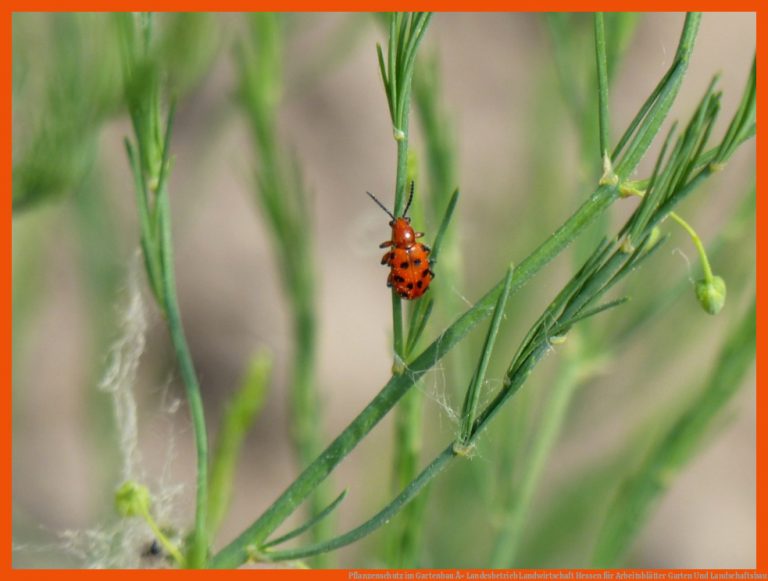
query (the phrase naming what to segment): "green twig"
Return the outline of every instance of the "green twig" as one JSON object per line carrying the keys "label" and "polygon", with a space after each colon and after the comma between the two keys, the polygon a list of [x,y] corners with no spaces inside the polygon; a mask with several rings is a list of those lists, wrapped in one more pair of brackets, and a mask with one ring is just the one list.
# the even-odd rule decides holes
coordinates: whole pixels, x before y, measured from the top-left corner
{"label": "green twig", "polygon": [[[192,545],[188,554],[187,565],[194,568],[202,567],[207,557],[208,550],[207,529],[208,475],[208,447],[203,405],[197,376],[183,329],[176,293],[173,252],[171,236],[170,210],[167,190],[162,179],[158,196],[157,206],[160,228],[159,250],[163,287],[163,305],[171,338],[176,354],[183,382],[185,386],[194,431],[197,456],[197,483],[195,525]],[[166,160],[173,114],[171,109],[166,136],[164,160]]]}
{"label": "green twig", "polygon": [[606,49],[605,30],[603,13],[596,12],[594,18],[596,62],[597,66],[598,94],[599,124],[600,146],[600,155],[601,159],[610,161],[609,155],[610,147],[610,132],[608,90],[608,78]]}
{"label": "green twig", "polygon": [[497,301],[477,366],[466,393],[461,418],[460,430],[457,445],[462,448],[466,447],[469,443],[480,394],[484,382],[487,369],[505,310],[510,291],[514,267],[510,265],[505,278],[502,290]]}

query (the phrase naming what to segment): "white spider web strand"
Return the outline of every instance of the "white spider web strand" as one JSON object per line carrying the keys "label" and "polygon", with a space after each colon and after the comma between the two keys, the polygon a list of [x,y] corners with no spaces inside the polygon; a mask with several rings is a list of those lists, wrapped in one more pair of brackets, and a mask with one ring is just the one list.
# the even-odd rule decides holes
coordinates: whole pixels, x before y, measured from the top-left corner
{"label": "white spider web strand", "polygon": [[122,459],[122,480],[141,480],[143,475],[138,472],[141,460],[138,444],[138,431],[137,406],[134,391],[134,385],[140,359],[145,349],[147,324],[146,309],[141,292],[139,275],[141,264],[138,252],[131,261],[127,279],[127,304],[119,315],[120,336],[111,346],[108,358],[109,364],[99,384],[99,389],[112,395],[114,413],[116,421]]}

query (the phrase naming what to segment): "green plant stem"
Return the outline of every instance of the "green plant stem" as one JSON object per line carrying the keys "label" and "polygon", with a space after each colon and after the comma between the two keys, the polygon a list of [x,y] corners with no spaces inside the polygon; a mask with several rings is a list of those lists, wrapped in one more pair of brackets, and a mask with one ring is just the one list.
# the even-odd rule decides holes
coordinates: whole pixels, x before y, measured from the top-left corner
{"label": "green plant stem", "polygon": [[[393,459],[393,485],[398,490],[413,479],[417,473],[421,447],[420,422],[422,408],[420,393],[412,390],[400,403],[395,412],[395,433]],[[418,504],[414,503],[402,514],[398,523],[391,530],[389,561],[391,565],[400,567],[413,566],[410,561],[415,558],[418,524],[416,517],[419,510]],[[404,373],[408,363],[403,331],[403,311],[402,300],[393,287],[392,292],[393,322],[393,344],[394,354],[393,373]],[[406,187],[408,168],[408,108],[405,109],[401,125],[402,137],[397,143],[396,207],[401,206],[400,211],[395,215],[400,215],[405,202],[404,192]]]}
{"label": "green plant stem", "polygon": [[[423,396],[419,390],[410,390],[403,398],[396,410],[395,419],[395,432],[393,488],[395,493],[406,486],[417,476],[422,448],[421,433],[421,418],[423,406]],[[392,567],[416,567],[421,529],[421,519],[426,497],[419,497],[419,502],[413,502],[406,507],[390,530],[388,562]]]}
{"label": "green plant stem", "polygon": [[705,278],[708,282],[713,280],[713,273],[703,244],[700,238],[693,228],[682,218],[676,212],[670,212],[669,217],[681,226],[688,234],[695,246],[699,254],[704,272]]}
{"label": "green plant stem", "polygon": [[208,449],[206,428],[201,394],[199,384],[183,329],[176,292],[169,206],[167,191],[163,188],[159,195],[158,206],[161,223],[160,256],[163,279],[163,303],[169,331],[176,355],[187,396],[194,433],[197,456],[197,479],[195,524],[193,540],[187,559],[187,566],[194,568],[202,567],[206,560],[208,551],[207,530],[208,476]]}
{"label": "green plant stem", "polygon": [[[409,126],[413,68],[416,51],[431,15],[405,14],[392,14],[390,21],[389,50],[390,58],[386,74],[381,70],[388,94],[397,150],[394,212],[395,216],[402,216],[405,207],[408,176],[409,146]],[[415,476],[420,454],[421,404],[418,392],[414,392],[404,399],[396,410],[393,467],[393,482],[397,490]],[[392,530],[390,560],[401,565],[407,564],[405,555],[414,558],[418,523],[416,516],[416,508],[413,504]],[[408,361],[404,337],[403,310],[401,298],[392,287],[393,342],[394,360],[392,369],[394,374],[404,374]],[[388,77],[390,86],[386,86]]]}
{"label": "green plant stem", "polygon": [[140,514],[152,531],[157,540],[174,560],[179,567],[184,566],[184,558],[177,546],[170,541],[170,540],[160,528],[155,520],[151,515],[149,511],[145,509]]}
{"label": "green plant stem", "polygon": [[610,149],[610,131],[608,99],[608,78],[606,48],[604,17],[603,12],[597,12],[594,16],[595,42],[598,88],[599,127],[600,143],[600,157],[604,160],[608,157]]}
{"label": "green plant stem", "polygon": [[[700,238],[692,226],[679,215],[675,212],[669,212],[669,218],[673,220],[680,226],[681,226],[691,239],[700,257],[704,274],[706,280],[711,281],[714,277],[711,267],[705,248]],[[622,195],[633,195],[642,198],[646,195],[644,191],[626,187],[622,189]]]}

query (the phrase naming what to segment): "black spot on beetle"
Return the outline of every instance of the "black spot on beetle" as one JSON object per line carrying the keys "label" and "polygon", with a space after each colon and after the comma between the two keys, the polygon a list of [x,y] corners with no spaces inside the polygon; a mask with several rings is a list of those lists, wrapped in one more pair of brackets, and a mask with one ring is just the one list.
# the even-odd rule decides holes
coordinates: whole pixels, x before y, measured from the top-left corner
{"label": "black spot on beetle", "polygon": [[408,289],[411,290],[415,287],[414,286],[413,283],[408,283],[407,286]]}
{"label": "black spot on beetle", "polygon": [[395,276],[395,281],[399,283],[401,283],[405,281],[405,280],[402,276],[398,275]]}
{"label": "black spot on beetle", "polygon": [[416,284],[418,288],[422,288],[423,286],[423,281],[419,280]]}
{"label": "black spot on beetle", "polygon": [[415,259],[413,264],[417,267],[421,265],[422,261],[423,260],[416,258],[418,259]]}
{"label": "black spot on beetle", "polygon": [[423,270],[421,274],[422,278],[427,277],[431,271],[427,268]]}
{"label": "black spot on beetle", "polygon": [[404,261],[400,263],[400,268],[404,269],[408,267],[408,262],[406,261]]}

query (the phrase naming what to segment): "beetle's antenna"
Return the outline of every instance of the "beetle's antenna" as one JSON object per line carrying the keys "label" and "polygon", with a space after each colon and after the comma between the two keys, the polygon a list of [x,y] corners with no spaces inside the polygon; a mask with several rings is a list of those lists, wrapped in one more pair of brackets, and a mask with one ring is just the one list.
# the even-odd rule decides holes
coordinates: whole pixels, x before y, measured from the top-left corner
{"label": "beetle's antenna", "polygon": [[366,192],[373,200],[380,207],[393,219],[391,220],[395,220],[395,217],[374,195],[367,191]]}
{"label": "beetle's antenna", "polygon": [[411,181],[409,198],[402,216],[405,217],[407,214],[409,208],[413,199],[414,193],[414,188],[415,184],[414,180]]}

